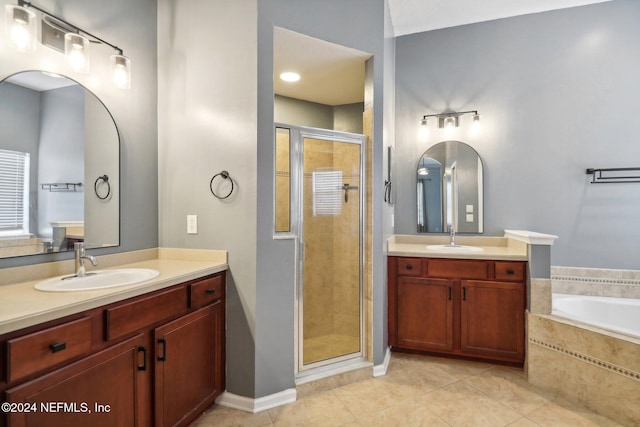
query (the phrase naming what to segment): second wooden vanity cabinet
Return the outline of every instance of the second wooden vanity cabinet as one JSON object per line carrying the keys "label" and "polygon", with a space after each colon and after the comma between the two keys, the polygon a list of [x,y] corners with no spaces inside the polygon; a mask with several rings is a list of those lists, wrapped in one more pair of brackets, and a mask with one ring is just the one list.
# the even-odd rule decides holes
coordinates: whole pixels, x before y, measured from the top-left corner
{"label": "second wooden vanity cabinet", "polygon": [[388,305],[389,343],[393,348],[447,354],[508,362],[520,364],[524,361],[524,314],[526,303],[526,262],[518,261],[477,260],[433,258],[396,257],[390,256],[388,260]]}
{"label": "second wooden vanity cabinet", "polygon": [[98,308],[0,337],[0,364],[0,389],[5,401],[14,404],[14,409],[1,417],[0,425],[17,426],[164,426],[184,426],[191,422],[208,407],[225,388],[225,329],[224,286],[225,272],[213,275]]}

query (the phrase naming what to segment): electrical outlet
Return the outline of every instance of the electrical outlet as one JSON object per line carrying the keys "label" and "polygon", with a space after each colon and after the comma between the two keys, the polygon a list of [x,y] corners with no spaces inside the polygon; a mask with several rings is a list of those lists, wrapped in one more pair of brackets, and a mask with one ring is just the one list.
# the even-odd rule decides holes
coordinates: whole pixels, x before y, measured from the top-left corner
{"label": "electrical outlet", "polygon": [[472,214],[466,214],[466,222],[471,223],[474,221],[474,215]]}
{"label": "electrical outlet", "polygon": [[187,234],[197,234],[197,215],[187,215]]}

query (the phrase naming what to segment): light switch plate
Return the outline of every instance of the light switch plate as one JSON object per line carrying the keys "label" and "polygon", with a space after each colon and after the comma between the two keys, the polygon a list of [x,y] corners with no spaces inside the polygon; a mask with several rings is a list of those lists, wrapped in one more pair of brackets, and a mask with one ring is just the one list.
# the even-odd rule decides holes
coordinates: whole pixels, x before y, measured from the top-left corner
{"label": "light switch plate", "polygon": [[197,215],[187,215],[187,234],[197,234]]}
{"label": "light switch plate", "polygon": [[474,215],[472,214],[466,214],[466,222],[472,223],[474,220]]}
{"label": "light switch plate", "polygon": [[466,213],[473,213],[474,211],[474,205],[467,204],[466,207]]}

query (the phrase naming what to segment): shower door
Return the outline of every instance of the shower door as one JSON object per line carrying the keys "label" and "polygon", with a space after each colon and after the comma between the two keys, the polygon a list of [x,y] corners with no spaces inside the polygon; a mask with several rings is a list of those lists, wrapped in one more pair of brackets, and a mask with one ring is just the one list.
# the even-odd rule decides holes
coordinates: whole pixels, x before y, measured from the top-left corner
{"label": "shower door", "polygon": [[314,129],[301,128],[292,133],[294,152],[296,152],[297,183],[298,215],[297,227],[298,249],[297,322],[298,372],[334,363],[362,357],[363,340],[362,301],[364,192],[363,147],[366,136]]}

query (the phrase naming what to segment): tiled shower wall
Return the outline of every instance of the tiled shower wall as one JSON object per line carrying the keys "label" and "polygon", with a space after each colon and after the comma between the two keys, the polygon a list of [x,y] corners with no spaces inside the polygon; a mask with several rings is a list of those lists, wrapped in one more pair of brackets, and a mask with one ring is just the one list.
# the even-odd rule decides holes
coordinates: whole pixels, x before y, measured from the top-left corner
{"label": "tiled shower wall", "polygon": [[[360,153],[359,146],[353,144],[333,143],[325,141],[306,140],[304,182],[304,231],[306,244],[304,279],[304,339],[310,339],[330,335],[351,336],[357,338],[360,332],[360,298],[358,284],[358,277],[360,273],[359,247],[360,237],[360,212],[359,195],[363,188],[360,178]],[[326,171],[328,164],[330,170],[342,172],[343,183],[358,187],[357,191],[349,190],[349,202],[342,202],[340,215],[313,215],[312,172]],[[288,229],[287,221],[289,209],[289,178],[288,143],[278,143],[276,157],[276,184],[277,188],[276,211],[283,214],[277,216],[277,230]],[[277,133],[280,142],[284,142],[288,136]]]}

